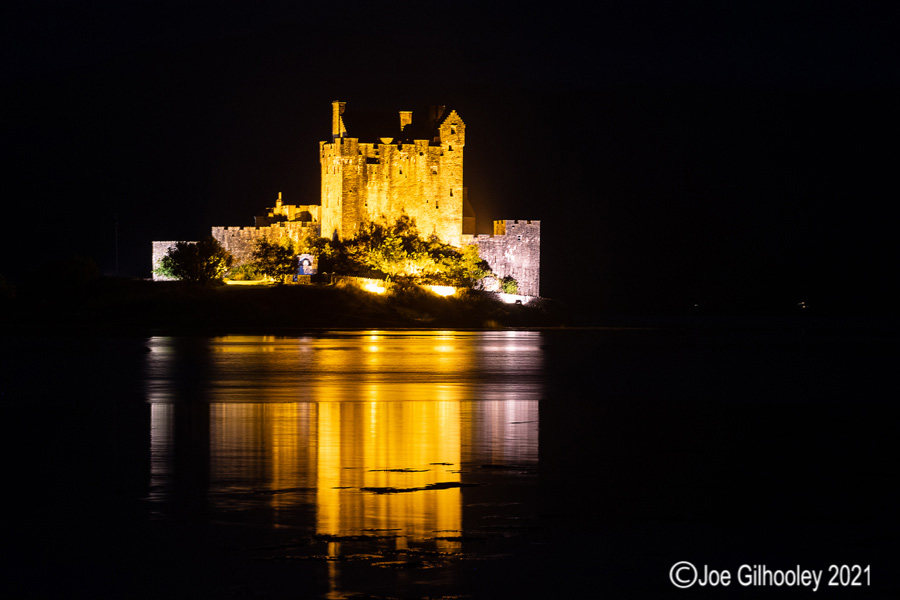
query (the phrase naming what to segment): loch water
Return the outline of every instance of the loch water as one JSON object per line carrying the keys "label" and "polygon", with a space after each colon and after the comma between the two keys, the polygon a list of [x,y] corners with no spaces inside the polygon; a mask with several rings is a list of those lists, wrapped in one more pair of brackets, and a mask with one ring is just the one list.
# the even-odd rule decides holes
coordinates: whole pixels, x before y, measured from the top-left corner
{"label": "loch water", "polygon": [[[672,328],[464,331],[408,330],[320,331],[286,335],[15,337],[2,339],[5,486],[4,537],[12,557],[4,563],[6,597],[415,598],[685,597],[670,581],[670,567],[681,560],[734,572],[743,564],[825,570],[832,564],[869,565],[874,581],[863,590],[872,598],[896,593],[899,530],[897,517],[900,444],[892,414],[899,388],[895,375],[900,346],[893,335],[793,328]],[[763,590],[732,584],[726,596],[795,595],[802,591],[779,586]],[[831,595],[861,590],[833,588]]]}

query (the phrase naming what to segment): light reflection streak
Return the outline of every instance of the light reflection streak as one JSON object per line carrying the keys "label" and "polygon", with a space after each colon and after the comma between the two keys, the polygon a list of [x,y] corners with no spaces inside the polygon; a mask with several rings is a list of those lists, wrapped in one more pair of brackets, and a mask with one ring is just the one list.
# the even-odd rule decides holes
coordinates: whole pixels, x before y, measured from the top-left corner
{"label": "light reflection streak", "polygon": [[[176,338],[151,338],[146,392],[151,405],[151,500],[163,504],[184,491],[171,482],[198,479],[209,487],[199,492],[211,510],[228,510],[232,516],[265,509],[274,526],[309,527],[317,534],[336,537],[390,531],[396,548],[419,547],[448,552],[458,550],[461,542],[434,538],[463,530],[463,465],[538,463],[538,406],[542,360],[539,332],[417,332],[370,331],[326,334],[320,337],[285,338],[231,335],[189,345]],[[185,455],[176,433],[187,420],[194,439],[206,440],[205,467]],[[327,544],[332,557],[342,552],[340,540]],[[339,580],[339,568],[329,563],[333,580]],[[199,401],[209,412],[195,413]]]}

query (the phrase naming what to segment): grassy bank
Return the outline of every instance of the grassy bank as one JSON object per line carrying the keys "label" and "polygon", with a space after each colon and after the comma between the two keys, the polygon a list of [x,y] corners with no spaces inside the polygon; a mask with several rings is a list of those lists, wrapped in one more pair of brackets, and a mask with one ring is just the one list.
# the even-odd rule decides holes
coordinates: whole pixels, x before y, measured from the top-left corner
{"label": "grassy bank", "polygon": [[66,332],[203,333],[262,332],[294,329],[398,327],[463,328],[551,326],[565,324],[561,307],[551,301],[543,300],[528,306],[504,304],[493,294],[468,290],[451,297],[441,297],[421,289],[396,290],[379,296],[356,288],[328,285],[215,286],[207,287],[186,285],[179,282],[158,282],[112,278],[99,278],[77,288],[60,288],[48,285],[41,288],[20,290],[11,298],[5,299],[0,325],[7,332]]}

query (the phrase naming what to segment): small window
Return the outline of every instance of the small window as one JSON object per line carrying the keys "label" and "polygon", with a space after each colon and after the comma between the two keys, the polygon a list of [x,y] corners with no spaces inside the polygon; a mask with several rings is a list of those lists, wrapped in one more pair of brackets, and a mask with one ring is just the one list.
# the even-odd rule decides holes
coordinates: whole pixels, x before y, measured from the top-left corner
{"label": "small window", "polygon": [[432,166],[431,169],[432,174],[435,175],[437,174],[437,166]]}
{"label": "small window", "polygon": [[454,196],[453,195],[453,190],[454,189],[450,188],[449,193],[450,197]]}
{"label": "small window", "polygon": [[521,235],[517,235],[517,241],[521,241],[522,240],[522,236]]}

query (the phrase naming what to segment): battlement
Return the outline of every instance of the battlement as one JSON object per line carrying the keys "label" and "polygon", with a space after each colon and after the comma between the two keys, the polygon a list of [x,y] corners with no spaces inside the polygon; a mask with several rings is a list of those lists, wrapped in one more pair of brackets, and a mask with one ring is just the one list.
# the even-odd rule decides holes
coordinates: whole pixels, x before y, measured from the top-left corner
{"label": "battlement", "polygon": [[275,206],[267,209],[265,214],[255,216],[254,221],[256,226],[267,226],[278,222],[289,221],[318,222],[320,217],[320,205],[292,205],[283,203],[281,191],[279,192],[276,201]]}
{"label": "battlement", "polygon": [[[466,124],[456,110],[447,110],[445,106],[433,106],[421,113],[402,109],[388,118],[374,121],[347,111],[347,102],[333,101],[332,106],[332,132],[329,140],[319,142],[321,186],[320,204],[285,204],[279,192],[275,205],[256,217],[254,227],[212,227],[212,234],[235,258],[237,266],[250,261],[257,241],[264,238],[274,242],[289,239],[297,243],[311,234],[331,238],[351,238],[368,222],[393,222],[402,215],[413,218],[422,237],[434,236],[453,246],[475,244],[497,277],[513,276],[518,282],[520,295],[539,296],[540,270],[540,221],[506,219],[493,221],[493,234],[475,234],[475,214],[468,202],[463,173]],[[155,246],[170,242],[154,242],[154,258],[169,247]]]}
{"label": "battlement", "polygon": [[[459,245],[463,227],[463,150],[465,143],[465,124],[456,111],[434,110],[420,128],[413,111],[400,111],[400,117],[394,126],[382,124],[383,129],[370,131],[368,139],[356,132],[352,120],[346,112],[346,103],[334,102],[333,107],[333,123],[332,140],[319,142],[322,192],[321,219],[323,236],[341,238],[352,237],[364,223],[371,221],[393,220],[403,213],[414,219],[421,234],[425,236],[434,236],[453,245]],[[360,120],[360,129],[366,129]]]}
{"label": "battlement", "polygon": [[257,243],[261,239],[266,239],[275,244],[287,238],[296,244],[300,243],[311,234],[319,236],[318,224],[314,222],[296,221],[282,221],[265,226],[253,227],[233,227],[215,226],[211,228],[211,235],[228,251],[234,256],[236,266],[250,262]]}

